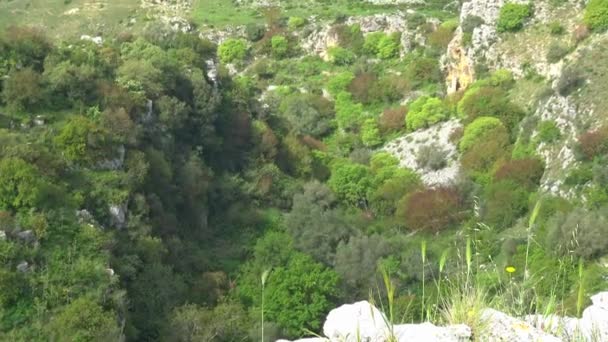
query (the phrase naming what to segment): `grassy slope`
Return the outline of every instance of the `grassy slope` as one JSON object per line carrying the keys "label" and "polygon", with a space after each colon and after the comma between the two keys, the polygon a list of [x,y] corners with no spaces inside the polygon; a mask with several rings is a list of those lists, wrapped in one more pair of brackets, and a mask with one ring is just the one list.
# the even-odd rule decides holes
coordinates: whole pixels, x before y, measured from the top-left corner
{"label": "grassy slope", "polygon": [[[317,0],[301,1],[282,1],[281,11],[284,16],[300,16],[304,17],[317,16],[321,18],[334,18],[340,15],[346,15],[350,16],[365,15],[380,13],[389,13],[400,10],[404,10],[412,6],[396,5],[378,6],[363,2],[355,2],[347,0],[335,0],[323,2]],[[232,1],[222,0],[194,0],[192,9],[191,18],[194,22],[200,25],[207,25],[217,27],[221,27],[229,25],[240,25],[259,22],[263,22],[263,16],[260,9],[248,6],[241,6],[235,5]],[[442,10],[435,14],[443,15]]]}
{"label": "grassy slope", "polygon": [[[61,38],[79,36],[83,34],[93,35],[101,33],[114,33],[122,24],[126,25],[130,17],[137,17],[140,11],[140,0],[103,0],[99,1],[81,0],[26,0],[20,1],[0,1],[0,31],[12,25],[20,25],[27,24],[41,27],[51,36]],[[137,22],[144,21],[138,17]]]}

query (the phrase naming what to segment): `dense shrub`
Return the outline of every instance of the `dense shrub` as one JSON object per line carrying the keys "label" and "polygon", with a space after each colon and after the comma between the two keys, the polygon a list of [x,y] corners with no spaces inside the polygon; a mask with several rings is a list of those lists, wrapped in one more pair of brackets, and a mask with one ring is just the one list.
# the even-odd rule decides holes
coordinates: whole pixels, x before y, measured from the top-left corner
{"label": "dense shrub", "polygon": [[464,33],[472,34],[475,28],[479,27],[480,26],[485,23],[483,19],[483,18],[480,17],[475,15],[469,15],[463,20],[461,24],[461,28]]}
{"label": "dense shrub", "polygon": [[243,60],[245,57],[247,52],[247,48],[246,44],[243,40],[237,39],[228,39],[218,46],[218,56],[221,62],[226,63],[230,63]]}
{"label": "dense shrub", "polygon": [[547,56],[547,61],[551,63],[555,63],[559,61],[569,53],[570,51],[569,47],[559,43],[553,42],[554,43],[550,44],[547,52],[546,58]]}
{"label": "dense shrub", "polygon": [[292,30],[299,28],[300,28],[306,24],[306,19],[302,17],[294,16],[293,16],[288,19],[288,27]]}
{"label": "dense shrub", "polygon": [[601,31],[608,29],[608,1],[604,0],[590,0],[585,10],[584,19],[585,24],[589,26],[592,30]]}
{"label": "dense shrub", "polygon": [[558,21],[554,21],[549,24],[549,30],[552,35],[560,35],[564,34],[565,30],[564,26]]}
{"label": "dense shrub", "polygon": [[409,106],[409,110],[406,119],[406,123],[408,130],[413,131],[422,128],[428,127],[432,125],[448,118],[449,112],[442,100],[438,98],[424,96],[419,98],[411,104]]}
{"label": "dense shrub", "polygon": [[352,229],[341,210],[336,208],[337,203],[335,194],[326,185],[316,181],[305,183],[302,190],[293,196],[293,205],[290,212],[285,218],[285,225],[297,249],[310,255],[316,260],[329,265],[333,264],[337,245],[341,242],[346,242],[352,233]]}
{"label": "dense shrub", "polygon": [[608,231],[608,208],[605,207],[600,209],[591,211],[581,208],[577,208],[567,214],[559,213],[552,218],[548,224],[547,232],[547,245],[559,255],[567,255],[571,254],[588,259],[592,259],[604,255],[608,250],[608,239],[604,239]]}
{"label": "dense shrub", "polygon": [[445,50],[452,39],[454,35],[454,32],[458,26],[458,22],[451,20],[443,23],[435,30],[428,36],[428,41],[431,46],[436,49],[441,50]]}
{"label": "dense shrub", "polygon": [[408,112],[407,107],[401,106],[402,107],[390,108],[385,109],[379,119],[379,125],[380,129],[384,132],[396,131],[401,129],[405,127],[405,119]]}
{"label": "dense shrub", "polygon": [[608,127],[603,127],[597,130],[593,130],[583,133],[578,139],[578,149],[583,159],[591,160],[595,157],[603,154],[608,153]]}
{"label": "dense shrub", "polygon": [[91,120],[83,116],[74,116],[64,126],[54,140],[55,145],[58,147],[65,159],[75,163],[84,163],[94,161],[102,156],[108,147],[109,142],[106,132],[103,130]]}
{"label": "dense shrub", "polygon": [[486,134],[471,147],[462,154],[461,159],[464,170],[476,177],[485,177],[485,173],[491,170],[493,166],[497,161],[508,158],[510,154],[508,147],[509,143],[509,137],[505,130],[499,129],[495,131],[489,131],[489,134]]}
{"label": "dense shrub", "polygon": [[392,215],[397,208],[398,202],[407,194],[417,189],[421,186],[421,182],[419,176],[413,171],[406,168],[399,168],[396,166],[386,166],[381,169],[374,170],[375,174],[374,187],[368,195],[370,206],[375,213],[381,215]]}
{"label": "dense shrub", "polygon": [[4,81],[3,88],[0,88],[2,97],[10,109],[17,112],[26,111],[32,111],[40,108],[45,103],[45,95],[42,86],[42,75],[31,68],[25,68],[21,70],[11,72],[7,80]]}
{"label": "dense shrub", "polygon": [[400,47],[399,36],[398,34],[386,34],[383,32],[375,32],[369,34],[365,37],[365,41],[363,47],[364,52],[382,59],[389,59],[398,56]]}
{"label": "dense shrub", "polygon": [[557,90],[559,94],[563,96],[567,96],[571,94],[575,90],[584,84],[584,79],[582,76],[582,71],[578,68],[574,66],[569,66],[564,69],[558,81],[557,86]]}
{"label": "dense shrub", "polygon": [[347,90],[348,87],[351,83],[355,76],[352,72],[343,72],[342,73],[335,75],[331,77],[327,84],[328,91],[335,96],[342,92]]}
{"label": "dense shrub", "polygon": [[256,24],[252,23],[247,25],[245,31],[246,36],[248,40],[252,42],[256,42],[260,40],[264,37],[266,30],[265,26],[260,24]]}
{"label": "dense shrub", "polygon": [[484,218],[487,223],[498,228],[507,228],[513,225],[519,217],[525,213],[528,207],[528,199],[529,195],[528,191],[519,184],[510,180],[504,180],[492,183],[486,188],[485,195],[485,199]]}
{"label": "dense shrub", "polygon": [[479,117],[465,128],[464,133],[459,145],[460,150],[464,152],[466,151],[475,145],[493,136],[499,135],[503,135],[507,133],[506,129],[499,119],[491,117]]}
{"label": "dense shrub", "polygon": [[286,57],[289,50],[289,43],[286,37],[278,35],[276,35],[272,37],[271,42],[271,50],[274,57],[281,58]]}
{"label": "dense shrub", "polygon": [[377,83],[378,79],[375,73],[371,72],[363,72],[356,75],[348,86],[348,90],[353,96],[356,101],[361,103],[368,104],[374,100],[373,95],[373,90]]}
{"label": "dense shrub", "polygon": [[353,64],[356,58],[354,53],[342,47],[337,46],[329,48],[328,52],[330,59],[335,65],[341,66]]}
{"label": "dense shrub", "polygon": [[382,140],[380,136],[380,131],[376,119],[372,118],[364,120],[361,130],[361,139],[364,145],[368,147],[373,147],[378,145],[382,143]]}
{"label": "dense shrub", "polygon": [[348,293],[347,298],[354,300],[358,298],[363,298],[376,288],[379,271],[379,267],[378,263],[380,259],[389,255],[391,251],[391,246],[389,240],[380,235],[375,235],[369,236],[364,235],[351,237],[347,243],[342,243],[338,246],[336,254],[336,264],[335,268],[345,286],[346,293]]}
{"label": "dense shrub", "polygon": [[463,205],[461,196],[456,189],[450,188],[435,188],[415,192],[407,196],[400,204],[398,215],[403,216],[407,227],[413,230],[423,230],[435,232],[445,229],[458,222],[463,218]]}
{"label": "dense shrub", "polygon": [[411,83],[414,88],[420,87],[430,83],[434,83],[442,81],[442,74],[438,62],[437,58],[423,57],[418,57],[411,61],[407,68],[406,73],[406,77]]}
{"label": "dense shrub", "polygon": [[436,144],[429,144],[421,147],[418,151],[416,158],[417,163],[419,167],[430,170],[434,171],[439,170],[447,166],[447,160],[448,152],[441,147],[440,145]]}
{"label": "dense shrub", "polygon": [[532,16],[532,6],[529,4],[523,4],[507,3],[501,8],[497,24],[497,29],[499,32],[516,31],[520,30],[523,27],[525,20]]}
{"label": "dense shrub", "polygon": [[364,38],[360,26],[356,24],[350,26],[341,24],[333,27],[332,30],[336,34],[338,38],[339,46],[348,49],[356,54],[360,54],[362,52],[364,43]]}
{"label": "dense shrub", "polygon": [[537,138],[540,142],[549,143],[553,142],[559,139],[561,135],[561,132],[554,121],[550,120],[546,120],[541,122],[538,126]]}
{"label": "dense shrub", "polygon": [[288,120],[297,134],[304,135],[309,135],[315,137],[321,137],[330,131],[331,127],[331,121],[334,117],[333,104],[321,96],[312,94],[303,94],[297,93],[286,97],[281,103],[279,110]]}
{"label": "dense shrub", "polygon": [[498,118],[510,129],[514,129],[525,114],[520,108],[509,101],[507,92],[500,88],[488,86],[489,87],[476,87],[468,90],[459,102],[457,107],[459,116],[467,122],[472,122],[477,118],[483,116],[490,116]]}
{"label": "dense shrub", "polygon": [[371,185],[371,177],[369,168],[363,165],[350,163],[338,160],[332,168],[332,173],[328,183],[330,187],[340,198],[353,205],[360,205],[364,200],[365,202],[366,195]]}
{"label": "dense shrub", "polygon": [[34,167],[23,160],[18,158],[5,158],[0,161],[0,207],[4,210],[13,210],[18,209],[33,208],[39,205],[44,198],[45,194],[45,189],[39,172]]}
{"label": "dense shrub", "polygon": [[347,92],[342,92],[337,95],[335,103],[336,120],[340,128],[347,130],[351,130],[358,126],[362,118],[363,110],[362,104],[353,102],[351,94]]}
{"label": "dense shrub", "polygon": [[532,158],[512,160],[503,163],[494,171],[494,181],[498,182],[504,180],[510,180],[530,190],[537,187],[544,172],[544,164],[538,159]]}
{"label": "dense shrub", "polygon": [[411,90],[411,83],[404,77],[392,74],[388,74],[381,77],[374,83],[369,91],[371,101],[376,103],[380,102],[389,103],[393,103],[401,100],[405,94]]}
{"label": "dense shrub", "polygon": [[587,165],[582,165],[573,169],[569,172],[565,178],[564,183],[565,185],[572,186],[583,185],[593,180],[594,177],[592,168]]}
{"label": "dense shrub", "polygon": [[322,319],[333,306],[333,300],[337,296],[338,276],[333,270],[326,268],[322,265],[313,261],[307,254],[295,253],[287,264],[273,269],[269,277],[267,288],[267,301],[265,307],[268,319],[278,323],[292,337],[300,336],[302,329],[318,330],[321,326]]}

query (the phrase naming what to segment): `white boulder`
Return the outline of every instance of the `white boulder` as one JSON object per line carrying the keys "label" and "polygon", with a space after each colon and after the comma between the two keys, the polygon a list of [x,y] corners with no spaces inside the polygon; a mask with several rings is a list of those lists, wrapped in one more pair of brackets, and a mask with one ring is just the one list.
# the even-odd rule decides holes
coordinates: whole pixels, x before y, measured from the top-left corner
{"label": "white boulder", "polygon": [[353,304],[345,304],[331,311],[327,317],[323,329],[324,335],[333,340],[347,342],[370,341],[380,341],[379,339],[387,330],[387,318],[374,306],[366,301],[361,301]]}
{"label": "white boulder", "polygon": [[481,314],[481,323],[483,327],[477,337],[480,341],[507,342],[534,342],[538,341],[549,342],[561,342],[562,340],[541,330],[522,320],[510,316],[494,309],[484,309]]}
{"label": "white boulder", "polygon": [[397,325],[393,327],[393,333],[398,342],[413,341],[444,342],[461,342],[470,341],[472,334],[470,327],[463,325],[457,325],[445,327],[439,327],[432,324],[432,323],[427,322],[420,324],[413,324]]}

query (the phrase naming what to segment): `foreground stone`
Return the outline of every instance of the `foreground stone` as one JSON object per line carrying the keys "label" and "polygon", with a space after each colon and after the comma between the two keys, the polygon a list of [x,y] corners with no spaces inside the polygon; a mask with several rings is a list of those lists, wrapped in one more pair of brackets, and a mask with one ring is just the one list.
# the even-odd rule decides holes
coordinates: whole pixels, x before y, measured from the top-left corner
{"label": "foreground stone", "polygon": [[[535,315],[529,315],[521,319],[513,317],[493,309],[484,309],[481,313],[479,328],[473,333],[470,327],[461,324],[443,327],[436,326],[431,323],[390,325],[384,314],[373,305],[366,301],[343,305],[331,311],[328,315],[323,328],[324,337],[304,338],[293,342],[454,342],[476,341],[507,342],[587,342],[608,341],[608,292],[602,292],[591,297],[592,305],[585,309],[581,318]],[[276,342],[289,342],[284,339]]]}
{"label": "foreground stone", "polygon": [[512,342],[534,342],[538,341],[549,342],[561,342],[559,338],[549,334],[535,327],[530,324],[501,312],[493,309],[484,309],[481,314],[481,324],[482,328],[478,337],[479,341]]}

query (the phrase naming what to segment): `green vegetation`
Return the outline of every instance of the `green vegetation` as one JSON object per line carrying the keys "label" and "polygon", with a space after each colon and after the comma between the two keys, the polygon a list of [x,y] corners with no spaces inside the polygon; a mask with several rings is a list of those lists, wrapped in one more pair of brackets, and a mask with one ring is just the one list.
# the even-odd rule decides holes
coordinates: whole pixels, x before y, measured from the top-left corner
{"label": "green vegetation", "polygon": [[389,59],[395,57],[399,54],[399,40],[400,36],[396,34],[389,35],[382,32],[375,32],[370,34],[365,37],[365,41],[363,46],[363,50],[368,54],[383,59]]}
{"label": "green vegetation", "polygon": [[[239,39],[229,39],[224,42],[218,47],[218,56],[221,61],[225,63],[229,63],[237,61],[241,61],[245,58],[247,51],[247,47],[245,42]],[[284,37],[276,36],[278,37],[273,37],[273,52],[275,49],[275,44],[277,53],[286,53],[286,42]]]}
{"label": "green vegetation", "polygon": [[[608,126],[597,121],[606,105],[606,51],[603,36],[583,41],[584,32],[575,28],[573,45],[567,45],[559,29],[539,24],[518,33],[532,13],[530,5],[504,5],[499,25],[506,32],[500,44],[514,44],[523,36],[542,37],[550,61],[562,60],[575,46],[589,56],[581,60],[575,52],[555,85],[534,71],[534,61],[521,56],[523,78],[489,64],[467,88],[448,95],[440,60],[457,27],[455,1],[441,0],[422,5],[376,5],[350,1],[282,1],[279,8],[257,8],[249,1],[198,0],[189,14],[197,29],[187,34],[163,28],[153,8],[105,3],[88,20],[101,20],[102,43],[83,40],[69,32],[54,40],[44,33],[83,27],[83,16],[56,15],[73,7],[90,14],[83,0],[30,5],[32,15],[48,10],[48,26],[39,29],[7,26],[23,22],[24,3],[0,2],[0,27],[0,78],[0,341],[97,341],[271,341],[319,333],[327,312],[337,305],[387,294],[387,319],[394,322],[466,323],[479,330],[479,311],[487,305],[513,314],[550,313],[578,315],[587,296],[605,285],[607,245],[603,240],[608,192]],[[406,25],[421,37],[405,49],[400,34],[366,31],[346,18],[350,14],[388,13],[398,10],[407,18]],[[566,144],[574,149],[577,164],[559,185],[575,196],[559,199],[546,190],[557,163],[543,159]],[[301,39],[321,27],[337,39],[326,55],[306,55]],[[556,91],[577,107],[577,121],[568,128],[558,117],[562,108],[545,103]],[[462,172],[448,185],[430,185],[430,176],[461,164]],[[446,137],[418,132],[450,119],[462,123]],[[244,31],[224,31],[219,46],[203,38],[208,30],[244,24]],[[472,15],[462,22],[465,41],[484,21]],[[398,138],[417,147],[387,152],[383,145]],[[125,9],[116,19],[103,18],[119,8]],[[551,11],[568,11],[570,6],[556,3]],[[446,139],[459,148],[453,149],[437,143]],[[416,170],[402,166],[414,159]]]}
{"label": "green vegetation", "polygon": [[584,22],[592,29],[598,31],[603,31],[608,29],[608,2],[604,0],[591,0],[587,5],[586,9],[585,7]]}
{"label": "green vegetation", "polygon": [[421,97],[415,101],[409,106],[409,110],[406,119],[406,125],[409,130],[415,130],[435,124],[448,118],[449,114],[449,110],[441,100],[437,98]]}
{"label": "green vegetation", "polygon": [[497,24],[497,30],[500,32],[510,32],[517,31],[523,28],[526,19],[527,19],[533,15],[533,9],[531,4],[525,4],[507,3],[501,8]]}
{"label": "green vegetation", "polygon": [[492,135],[497,133],[497,131],[505,131],[505,127],[500,120],[492,117],[479,117],[470,124],[465,128],[464,133],[459,146],[462,151],[466,151],[478,143],[480,139],[487,135]]}

